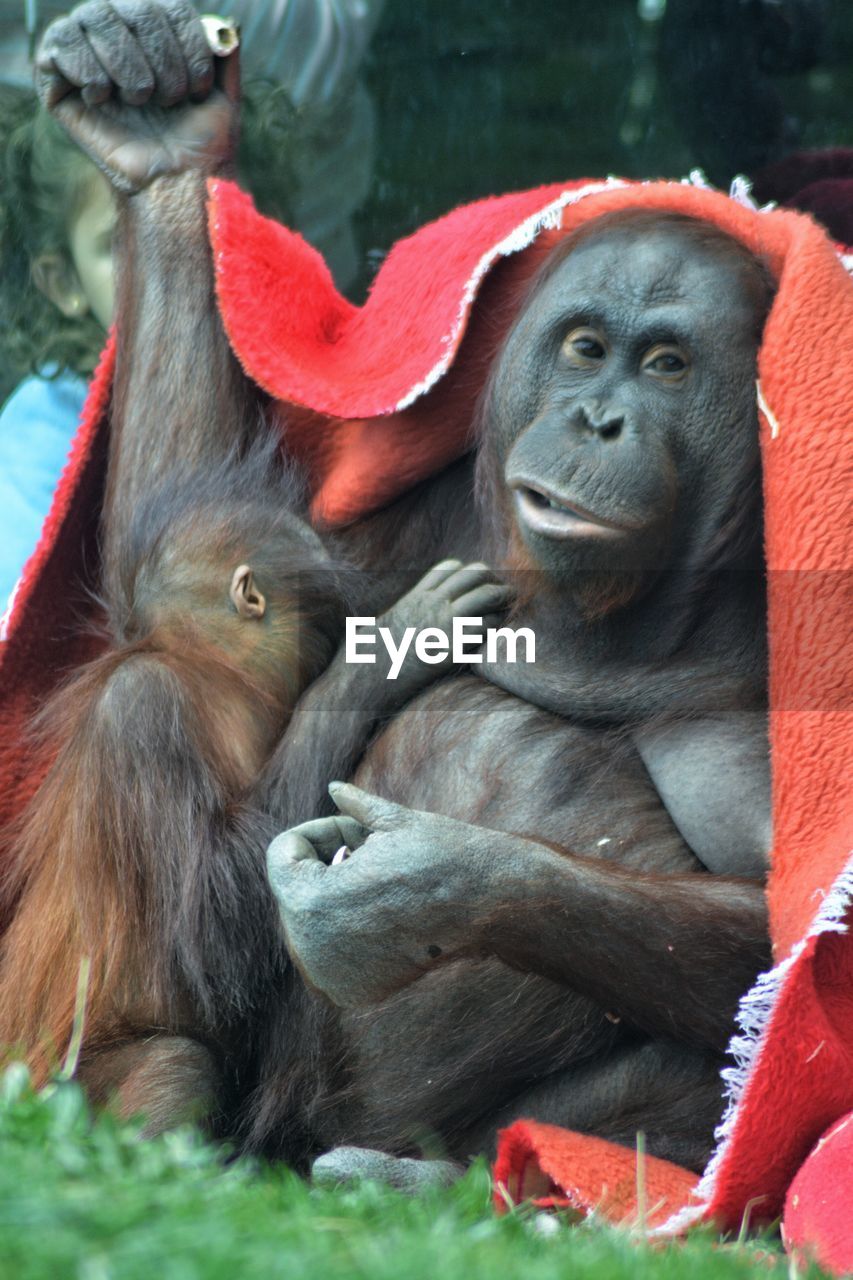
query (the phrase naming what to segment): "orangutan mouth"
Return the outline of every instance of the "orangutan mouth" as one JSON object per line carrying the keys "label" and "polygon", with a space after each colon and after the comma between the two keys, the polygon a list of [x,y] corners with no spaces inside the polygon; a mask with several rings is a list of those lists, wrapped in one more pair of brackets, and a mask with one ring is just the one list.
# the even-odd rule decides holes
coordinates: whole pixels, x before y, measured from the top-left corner
{"label": "orangutan mouth", "polygon": [[627,527],[607,520],[541,486],[521,481],[513,484],[516,506],[520,519],[531,531],[547,536],[560,538],[579,537],[613,537],[623,535],[630,531]]}

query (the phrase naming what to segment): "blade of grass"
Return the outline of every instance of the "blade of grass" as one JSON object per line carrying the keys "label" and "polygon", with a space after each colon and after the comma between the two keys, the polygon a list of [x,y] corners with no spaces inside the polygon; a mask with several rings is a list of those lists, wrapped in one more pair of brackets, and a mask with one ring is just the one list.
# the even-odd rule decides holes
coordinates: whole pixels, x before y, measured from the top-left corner
{"label": "blade of grass", "polygon": [[68,1049],[58,1079],[66,1081],[71,1080],[76,1072],[83,1040],[86,1006],[91,967],[90,956],[82,956],[79,963],[74,1016]]}

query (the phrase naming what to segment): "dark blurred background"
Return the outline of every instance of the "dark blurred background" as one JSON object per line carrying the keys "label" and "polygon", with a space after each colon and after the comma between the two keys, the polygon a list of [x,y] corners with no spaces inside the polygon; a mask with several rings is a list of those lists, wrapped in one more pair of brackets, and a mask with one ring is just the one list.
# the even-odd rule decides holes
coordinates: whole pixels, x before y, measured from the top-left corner
{"label": "dark blurred background", "polygon": [[716,185],[727,185],[735,173],[753,174],[793,150],[853,144],[853,4],[848,0],[584,0],[431,0],[423,6],[389,0],[368,54],[366,77],[376,108],[378,133],[373,184],[358,221],[365,245],[377,246],[465,199],[577,176],[680,177],[699,166]]}
{"label": "dark blurred background", "polygon": [[[853,4],[848,0],[563,0],[433,0],[418,4],[408,0],[363,1],[366,28],[355,60],[374,112],[369,178],[354,218],[360,265],[347,283],[355,294],[362,290],[373,259],[397,237],[460,202],[491,193],[584,175],[681,176],[700,166],[714,183],[725,186],[736,172],[753,173],[792,150],[853,144]],[[27,78],[25,1],[0,0],[0,47],[6,79]],[[263,30],[247,49],[247,76],[276,77],[274,43]],[[262,28],[264,11],[282,7],[280,0],[223,0],[218,7]],[[55,0],[29,0],[38,28],[68,6]]]}

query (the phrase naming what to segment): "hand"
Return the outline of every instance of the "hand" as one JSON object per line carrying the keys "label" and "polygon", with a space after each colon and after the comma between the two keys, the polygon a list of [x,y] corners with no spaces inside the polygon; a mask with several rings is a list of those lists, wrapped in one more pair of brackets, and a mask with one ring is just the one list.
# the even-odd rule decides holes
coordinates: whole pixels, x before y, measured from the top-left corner
{"label": "hand", "polygon": [[495,572],[482,562],[463,564],[459,559],[447,559],[433,566],[417,584],[377,619],[377,626],[388,628],[397,651],[409,632],[408,648],[394,680],[386,680],[389,664],[385,644],[377,643],[377,665],[370,668],[382,679],[381,706],[385,713],[390,702],[394,708],[401,706],[453,667],[452,652],[437,661],[425,662],[416,652],[415,635],[426,628],[438,628],[452,639],[453,619],[466,617],[481,618],[484,628],[498,626],[511,598],[512,588],[495,577]]}
{"label": "hand", "polygon": [[[309,822],[278,835],[267,852],[268,876],[279,903],[288,949],[309,984],[342,1008],[373,1004],[412,981],[450,955],[477,950],[477,928],[487,922],[490,896],[500,892],[493,853],[496,844],[525,842],[435,814],[411,810],[344,784],[332,784],[329,790],[343,815]],[[343,845],[354,855],[330,865]]]}
{"label": "hand", "polygon": [[237,53],[215,60],[198,17],[188,0],[90,0],[47,27],[37,54],[35,80],[41,101],[119,191],[129,195],[142,189],[158,177],[193,170],[211,175],[227,164],[233,152],[238,119],[239,71]]}

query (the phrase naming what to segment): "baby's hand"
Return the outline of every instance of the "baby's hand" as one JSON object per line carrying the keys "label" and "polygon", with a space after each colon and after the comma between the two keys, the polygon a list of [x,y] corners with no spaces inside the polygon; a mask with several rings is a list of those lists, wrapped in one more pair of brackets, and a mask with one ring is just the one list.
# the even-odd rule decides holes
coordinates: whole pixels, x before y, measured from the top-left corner
{"label": "baby's hand", "polygon": [[[453,663],[452,650],[453,619],[462,617],[480,619],[484,630],[498,625],[511,599],[511,587],[497,579],[493,570],[481,562],[465,564],[458,560],[450,559],[441,562],[428,571],[418,583],[377,619],[377,627],[386,628],[398,657],[392,661],[388,653],[388,645],[379,637],[376,644],[377,665],[372,669],[384,677],[393,674],[393,679],[385,679],[385,693],[399,707],[450,670]],[[428,628],[438,628],[449,640],[448,651],[442,655],[440,642],[419,653],[416,647],[417,635]],[[466,648],[469,652],[474,645],[466,639]]]}

